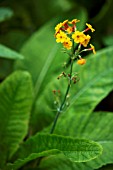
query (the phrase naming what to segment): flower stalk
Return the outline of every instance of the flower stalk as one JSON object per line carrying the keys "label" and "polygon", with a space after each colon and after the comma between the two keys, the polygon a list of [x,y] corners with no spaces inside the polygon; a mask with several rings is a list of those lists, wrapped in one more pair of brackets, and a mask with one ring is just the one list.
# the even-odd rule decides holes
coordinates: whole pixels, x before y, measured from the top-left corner
{"label": "flower stalk", "polygon": [[51,134],[53,133],[58,119],[65,105],[67,96],[69,94],[70,86],[71,88],[72,77],[73,63],[73,59],[71,59],[70,73],[70,77],[67,88],[63,101],[60,107],[57,109],[57,113],[54,120],[53,125],[50,131],[50,135]]}
{"label": "flower stalk", "polygon": [[[72,81],[74,85],[77,81],[77,75],[74,75],[73,77],[73,65],[76,60],[79,65],[83,65],[86,63],[86,59],[85,59],[81,57],[81,53],[85,51],[89,51],[92,50],[94,54],[96,53],[95,48],[92,44],[90,44],[90,48],[87,48],[87,46],[91,38],[92,37],[88,34],[85,33],[90,30],[92,31],[90,32],[94,32],[95,31],[90,24],[86,23],[87,28],[85,30],[81,31],[77,30],[76,23],[80,22],[80,20],[74,19],[71,21],[66,20],[63,22],[58,24],[55,28],[55,34],[56,42],[58,43],[62,43],[63,46],[65,50],[63,51],[68,54],[70,61],[70,72],[67,74],[63,72],[59,75],[57,79],[59,79],[62,77],[68,78],[68,83],[67,88],[65,93],[64,98],[60,105],[60,106],[57,107],[57,111],[52,127],[50,131],[50,133],[51,135],[54,131],[59,117],[65,106],[66,106],[67,98],[69,94],[70,88],[72,83]],[[75,45],[75,44],[79,46],[78,47],[76,50]],[[66,52],[67,49],[70,52]]]}

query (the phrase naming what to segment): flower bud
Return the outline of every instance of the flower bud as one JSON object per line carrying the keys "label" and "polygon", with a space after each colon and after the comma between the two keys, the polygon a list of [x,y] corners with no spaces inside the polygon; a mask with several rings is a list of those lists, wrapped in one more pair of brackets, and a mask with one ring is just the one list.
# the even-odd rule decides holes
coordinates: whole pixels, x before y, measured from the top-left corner
{"label": "flower bud", "polygon": [[77,64],[82,65],[86,63],[86,60],[81,58],[81,60],[80,58],[77,62]]}

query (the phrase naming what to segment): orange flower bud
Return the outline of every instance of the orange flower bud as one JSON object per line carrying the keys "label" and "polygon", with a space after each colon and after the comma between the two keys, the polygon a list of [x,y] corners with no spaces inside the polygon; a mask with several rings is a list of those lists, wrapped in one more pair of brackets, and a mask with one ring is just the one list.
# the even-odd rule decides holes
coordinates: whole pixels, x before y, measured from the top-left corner
{"label": "orange flower bud", "polygon": [[80,58],[77,62],[77,64],[82,65],[86,63],[86,60],[81,58],[81,60]]}

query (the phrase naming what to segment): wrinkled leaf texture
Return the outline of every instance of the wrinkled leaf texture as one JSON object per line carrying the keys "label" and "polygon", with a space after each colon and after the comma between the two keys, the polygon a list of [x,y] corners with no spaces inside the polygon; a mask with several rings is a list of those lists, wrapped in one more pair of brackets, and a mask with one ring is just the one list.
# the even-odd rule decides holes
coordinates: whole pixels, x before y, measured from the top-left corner
{"label": "wrinkled leaf texture", "polygon": [[8,168],[7,170],[12,168],[14,170],[18,169],[20,167],[29,161],[30,161],[39,157],[47,156],[49,155],[53,155],[57,154],[61,152],[63,154],[73,162],[84,162],[88,161],[97,157],[101,154],[102,150],[102,147],[98,143],[84,139],[76,139],[68,137],[61,136],[57,135],[41,134],[42,133],[38,134],[30,138],[22,145],[20,147],[16,155],[18,155],[16,160],[13,165],[9,164],[7,168]]}
{"label": "wrinkled leaf texture", "polygon": [[[26,135],[27,134],[30,111],[32,103],[33,97],[33,93],[31,77],[28,72],[17,71],[12,74],[5,80],[0,84],[0,167],[2,167],[12,156],[17,150],[20,144]],[[29,90],[29,94],[28,92]]]}

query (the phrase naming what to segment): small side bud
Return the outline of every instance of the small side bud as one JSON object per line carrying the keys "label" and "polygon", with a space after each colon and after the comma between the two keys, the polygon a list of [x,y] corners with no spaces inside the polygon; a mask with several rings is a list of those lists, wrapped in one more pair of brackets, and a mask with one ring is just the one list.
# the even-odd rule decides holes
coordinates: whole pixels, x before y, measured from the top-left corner
{"label": "small side bud", "polygon": [[56,90],[52,90],[53,94],[56,94]]}
{"label": "small side bud", "polygon": [[61,91],[59,90],[57,91],[60,96],[61,92]]}
{"label": "small side bud", "polygon": [[66,98],[68,98],[66,99],[70,98],[70,94],[67,94]]}
{"label": "small side bud", "polygon": [[56,78],[59,79],[63,76],[66,77],[67,76],[65,72],[63,72]]}
{"label": "small side bud", "polygon": [[57,101],[54,101],[54,105],[57,105],[58,104]]}
{"label": "small side bud", "polygon": [[66,102],[66,106],[68,107],[69,106],[69,102]]}
{"label": "small side bud", "polygon": [[68,73],[68,77],[71,77],[70,73],[69,75]]}
{"label": "small side bud", "polygon": [[81,60],[80,58],[77,62],[77,64],[82,65],[84,65],[86,62],[86,60],[81,58]]}
{"label": "small side bud", "polygon": [[58,81],[63,75],[62,73],[57,77]]}
{"label": "small side bud", "polygon": [[67,76],[65,72],[62,72],[63,76],[66,77]]}

